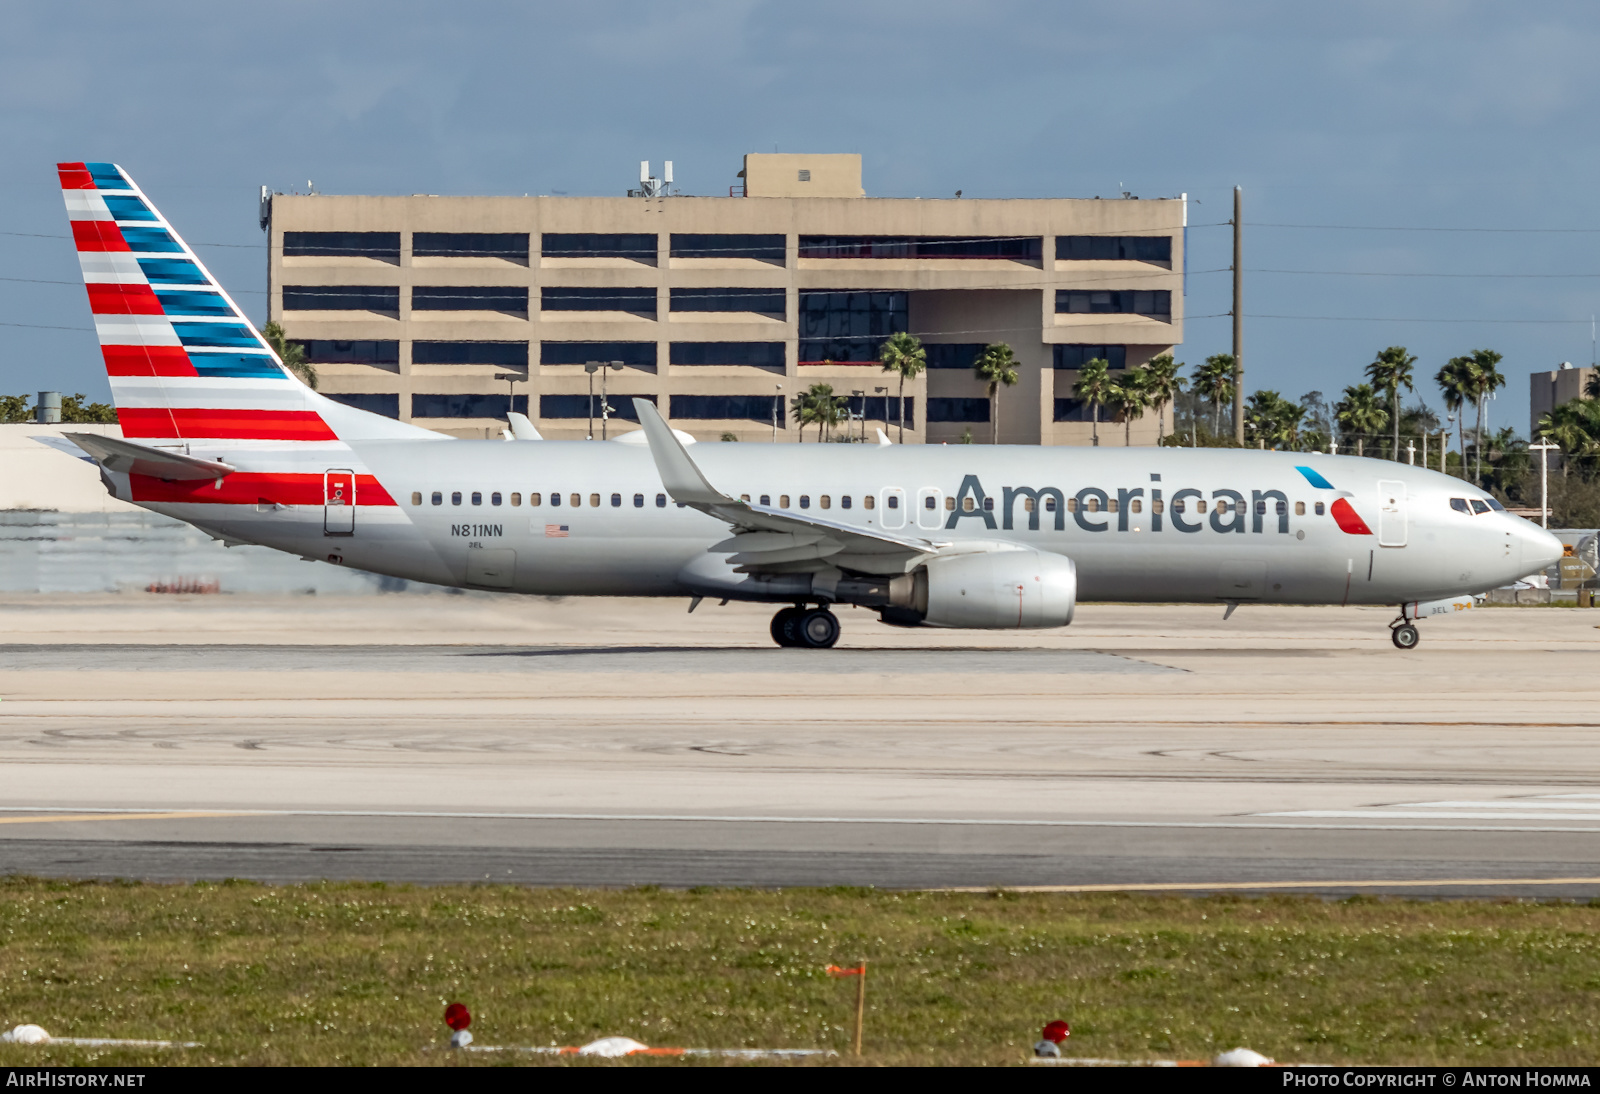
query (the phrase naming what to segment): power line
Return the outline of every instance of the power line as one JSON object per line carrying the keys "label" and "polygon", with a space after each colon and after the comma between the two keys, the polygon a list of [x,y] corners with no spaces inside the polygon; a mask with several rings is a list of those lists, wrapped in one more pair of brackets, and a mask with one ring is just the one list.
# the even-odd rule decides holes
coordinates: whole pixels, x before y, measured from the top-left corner
{"label": "power line", "polygon": [[1600,273],[1527,274],[1517,273],[1443,273],[1421,272],[1354,271],[1270,269],[1259,269],[1251,272],[1278,274],[1329,276],[1372,277],[1441,278],[1489,279],[1494,278],[1519,279],[1577,279],[1600,278]]}
{"label": "power line", "polygon": [[1600,233],[1600,228],[1515,228],[1390,226],[1246,222],[1245,227],[1330,230],[1351,230],[1397,232],[1484,233],[1523,234],[1589,234]]}

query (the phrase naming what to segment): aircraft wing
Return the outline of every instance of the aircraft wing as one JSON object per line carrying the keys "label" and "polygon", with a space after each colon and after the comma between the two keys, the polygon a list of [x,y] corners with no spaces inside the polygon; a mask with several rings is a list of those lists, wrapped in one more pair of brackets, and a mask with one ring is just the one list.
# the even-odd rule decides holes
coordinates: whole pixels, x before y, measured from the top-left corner
{"label": "aircraft wing", "polygon": [[143,475],[170,481],[194,481],[219,480],[237,469],[220,461],[208,461],[177,452],[153,448],[117,438],[83,433],[69,433],[64,435],[108,470]]}
{"label": "aircraft wing", "polygon": [[770,574],[816,572],[832,568],[845,569],[871,574],[906,573],[921,560],[949,546],[948,542],[890,533],[749,503],[723,493],[711,485],[651,402],[637,398],[633,401],[664,486],[673,500],[727,522],[735,535],[709,548],[713,553],[733,552],[730,561],[737,572]]}

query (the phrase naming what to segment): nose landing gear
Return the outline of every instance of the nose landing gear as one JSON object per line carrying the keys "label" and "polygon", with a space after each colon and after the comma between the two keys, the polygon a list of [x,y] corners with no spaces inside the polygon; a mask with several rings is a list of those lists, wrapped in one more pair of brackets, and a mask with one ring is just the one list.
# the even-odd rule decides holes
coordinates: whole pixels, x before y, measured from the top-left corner
{"label": "nose landing gear", "polygon": [[776,613],[771,622],[770,633],[778,646],[820,649],[834,646],[840,634],[840,627],[837,617],[825,606],[809,609],[802,605],[783,609]]}
{"label": "nose landing gear", "polygon": [[1391,639],[1394,646],[1402,650],[1410,650],[1416,648],[1420,641],[1420,633],[1412,621],[1407,611],[1408,605],[1403,603],[1400,607],[1401,613],[1398,619],[1391,623]]}

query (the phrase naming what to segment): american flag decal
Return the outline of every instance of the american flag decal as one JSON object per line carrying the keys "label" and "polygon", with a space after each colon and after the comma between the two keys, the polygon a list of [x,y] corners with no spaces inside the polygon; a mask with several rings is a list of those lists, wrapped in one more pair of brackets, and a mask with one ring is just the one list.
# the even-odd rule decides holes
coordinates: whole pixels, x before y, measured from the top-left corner
{"label": "american flag decal", "polygon": [[564,524],[545,524],[545,534],[546,538],[568,538],[569,530],[569,526]]}

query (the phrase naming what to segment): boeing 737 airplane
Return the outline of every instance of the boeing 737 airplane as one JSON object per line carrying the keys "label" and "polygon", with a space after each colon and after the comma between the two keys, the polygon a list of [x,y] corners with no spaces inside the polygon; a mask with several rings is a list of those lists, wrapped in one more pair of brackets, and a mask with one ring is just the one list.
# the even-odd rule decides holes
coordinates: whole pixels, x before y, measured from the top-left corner
{"label": "boeing 737 airplane", "polygon": [[460,440],[336,403],[299,382],[126,173],[110,162],[57,165],[124,439],[70,435],[99,464],[106,489],[118,498],[190,523],[228,544],[259,544],[314,560],[440,585],[534,594],[690,597],[777,603],[770,634],[779,645],[827,648],[840,636],[834,603],[873,608],[887,624],[986,629],[1065,627],[1080,600],[1285,604],[1397,605],[1392,641],[1402,649],[1417,645],[1416,619],[1471,604],[1462,598],[1546,568],[1562,556],[1561,542],[1460,479],[1395,463],[1354,457],[1214,449],[720,444],[689,447],[646,399],[633,402],[643,429],[608,442],[546,442],[517,414],[507,441]]}

